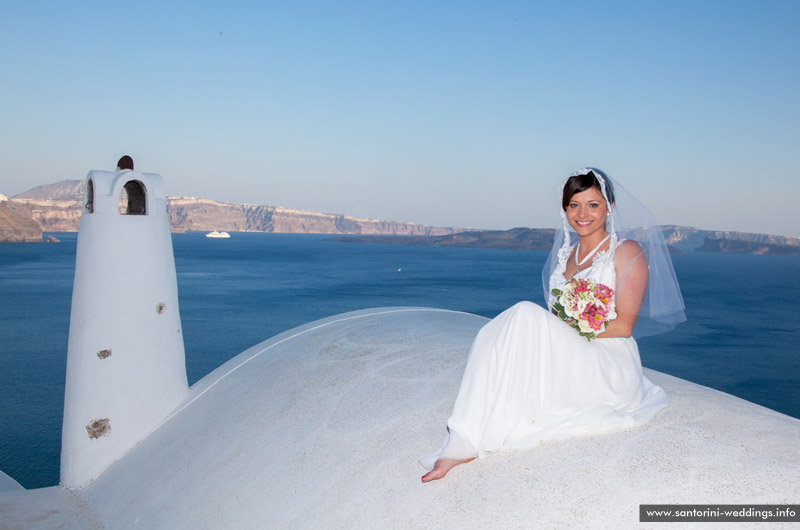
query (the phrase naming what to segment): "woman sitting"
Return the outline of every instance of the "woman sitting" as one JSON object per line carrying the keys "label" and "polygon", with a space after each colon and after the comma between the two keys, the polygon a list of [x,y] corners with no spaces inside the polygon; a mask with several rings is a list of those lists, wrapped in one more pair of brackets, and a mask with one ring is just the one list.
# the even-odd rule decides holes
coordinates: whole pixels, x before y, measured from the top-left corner
{"label": "woman sitting", "polygon": [[[643,376],[637,343],[633,337],[663,332],[685,320],[682,298],[663,237],[647,209],[600,170],[585,167],[568,178],[561,187],[561,214],[564,230],[557,232],[553,248],[543,271],[543,283],[549,311],[529,302],[518,303],[485,325],[474,339],[452,415],[447,422],[448,433],[441,450],[420,462],[431,471],[422,477],[423,482],[439,479],[455,466],[497,450],[529,448],[544,440],[592,434],[644,424],[668,404],[665,392]],[[570,228],[577,236],[577,244],[572,246]]]}

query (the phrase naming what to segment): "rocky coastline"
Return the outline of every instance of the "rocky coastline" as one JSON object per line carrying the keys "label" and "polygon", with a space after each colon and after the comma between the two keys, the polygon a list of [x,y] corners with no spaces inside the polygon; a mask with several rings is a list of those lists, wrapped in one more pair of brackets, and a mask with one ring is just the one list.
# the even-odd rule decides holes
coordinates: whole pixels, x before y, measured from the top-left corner
{"label": "rocky coastline", "polygon": [[[193,197],[167,197],[167,215],[172,232],[209,231],[337,234],[360,234],[422,236],[438,236],[466,230],[454,227],[437,227],[407,222],[360,218],[346,215],[324,213],[266,205],[234,204]],[[0,218],[0,241],[42,241],[42,232],[76,232],[79,226],[82,207],[84,181],[69,180],[49,185],[37,187],[11,198],[3,196],[5,209],[15,213]],[[27,227],[26,239],[16,233],[23,224]]]}
{"label": "rocky coastline", "polygon": [[528,250],[551,250],[555,229],[536,229],[519,227],[508,230],[465,231],[447,235],[422,237],[418,236],[358,236],[329,238],[330,241],[353,243],[373,243],[415,245],[446,246],[469,248],[482,248]]}
{"label": "rocky coastline", "polygon": [[39,242],[43,241],[42,237],[43,231],[40,225],[34,221],[25,209],[21,209],[12,201],[3,195],[0,195],[0,242]]}
{"label": "rocky coastline", "polygon": [[[353,243],[373,243],[529,250],[550,250],[555,229],[519,227],[508,230],[482,230],[451,227],[436,227],[412,223],[351,217],[346,215],[322,213],[276,206],[226,203],[196,197],[167,197],[167,215],[172,232],[200,231],[299,233],[331,234],[334,241]],[[0,242],[27,242],[42,241],[43,232],[77,232],[82,209],[84,180],[69,180],[35,188],[11,198],[0,194]],[[672,252],[692,251],[770,255],[800,255],[800,238],[730,231],[712,231],[680,226],[664,225],[661,230]]]}
{"label": "rocky coastline", "polygon": [[[700,230],[693,227],[661,227],[671,253],[691,251],[769,255],[800,255],[800,239],[781,236],[735,232],[724,232],[728,237],[714,237],[722,232]],[[337,237],[329,239],[336,242],[453,246],[457,247],[532,250],[550,250],[552,245],[554,229],[544,228],[520,228],[503,231],[469,231],[434,237],[368,236]],[[696,243],[698,239],[703,242],[699,247]]]}
{"label": "rocky coastline", "polygon": [[754,254],[759,255],[787,255],[796,256],[800,255],[800,246],[783,244],[768,243],[753,241],[747,241],[706,237],[702,245],[695,250],[703,252],[726,253]]}

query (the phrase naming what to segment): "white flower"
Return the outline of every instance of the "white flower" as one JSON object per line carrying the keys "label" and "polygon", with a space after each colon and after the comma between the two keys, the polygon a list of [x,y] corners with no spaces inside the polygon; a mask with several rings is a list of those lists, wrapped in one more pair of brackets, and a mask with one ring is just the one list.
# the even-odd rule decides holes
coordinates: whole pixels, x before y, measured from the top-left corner
{"label": "white flower", "polygon": [[587,321],[582,319],[578,321],[578,326],[581,332],[586,333],[590,333],[594,336],[594,332]]}

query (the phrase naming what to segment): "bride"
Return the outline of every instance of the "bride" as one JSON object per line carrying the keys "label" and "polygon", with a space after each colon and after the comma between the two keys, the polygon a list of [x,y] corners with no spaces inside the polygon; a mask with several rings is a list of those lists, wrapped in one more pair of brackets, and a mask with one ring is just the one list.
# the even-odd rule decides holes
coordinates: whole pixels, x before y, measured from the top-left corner
{"label": "bride", "polygon": [[[583,168],[565,180],[560,189],[563,230],[556,232],[553,248],[543,270],[543,285],[549,311],[529,302],[518,303],[485,325],[474,339],[452,415],[447,422],[447,434],[442,449],[420,461],[430,471],[421,478],[424,483],[441,478],[455,466],[499,450],[530,448],[543,440],[585,435],[644,424],[668,404],[665,392],[643,376],[636,337],[665,332],[684,320],[683,302],[664,240],[649,211],[625,190],[597,168]],[[614,307],[598,316],[593,329],[565,315],[559,294],[575,280],[587,280],[611,290]],[[577,236],[577,244],[572,246],[570,227]],[[607,323],[596,328],[605,317]]]}

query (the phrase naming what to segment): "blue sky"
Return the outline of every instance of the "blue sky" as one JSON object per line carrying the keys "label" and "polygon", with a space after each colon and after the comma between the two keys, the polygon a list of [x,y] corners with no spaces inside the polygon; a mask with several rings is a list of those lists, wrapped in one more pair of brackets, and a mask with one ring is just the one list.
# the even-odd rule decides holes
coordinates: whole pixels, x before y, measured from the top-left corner
{"label": "blue sky", "polygon": [[0,193],[12,196],[37,185],[84,177],[89,169],[113,169],[120,154],[132,154],[139,170],[163,174],[168,195],[273,205],[435,225],[492,228],[555,226],[558,222],[557,184],[574,169],[590,164],[606,170],[654,211],[661,223],[800,236],[800,31],[800,1],[474,2],[135,2],[54,2],[10,0],[0,6]]}

